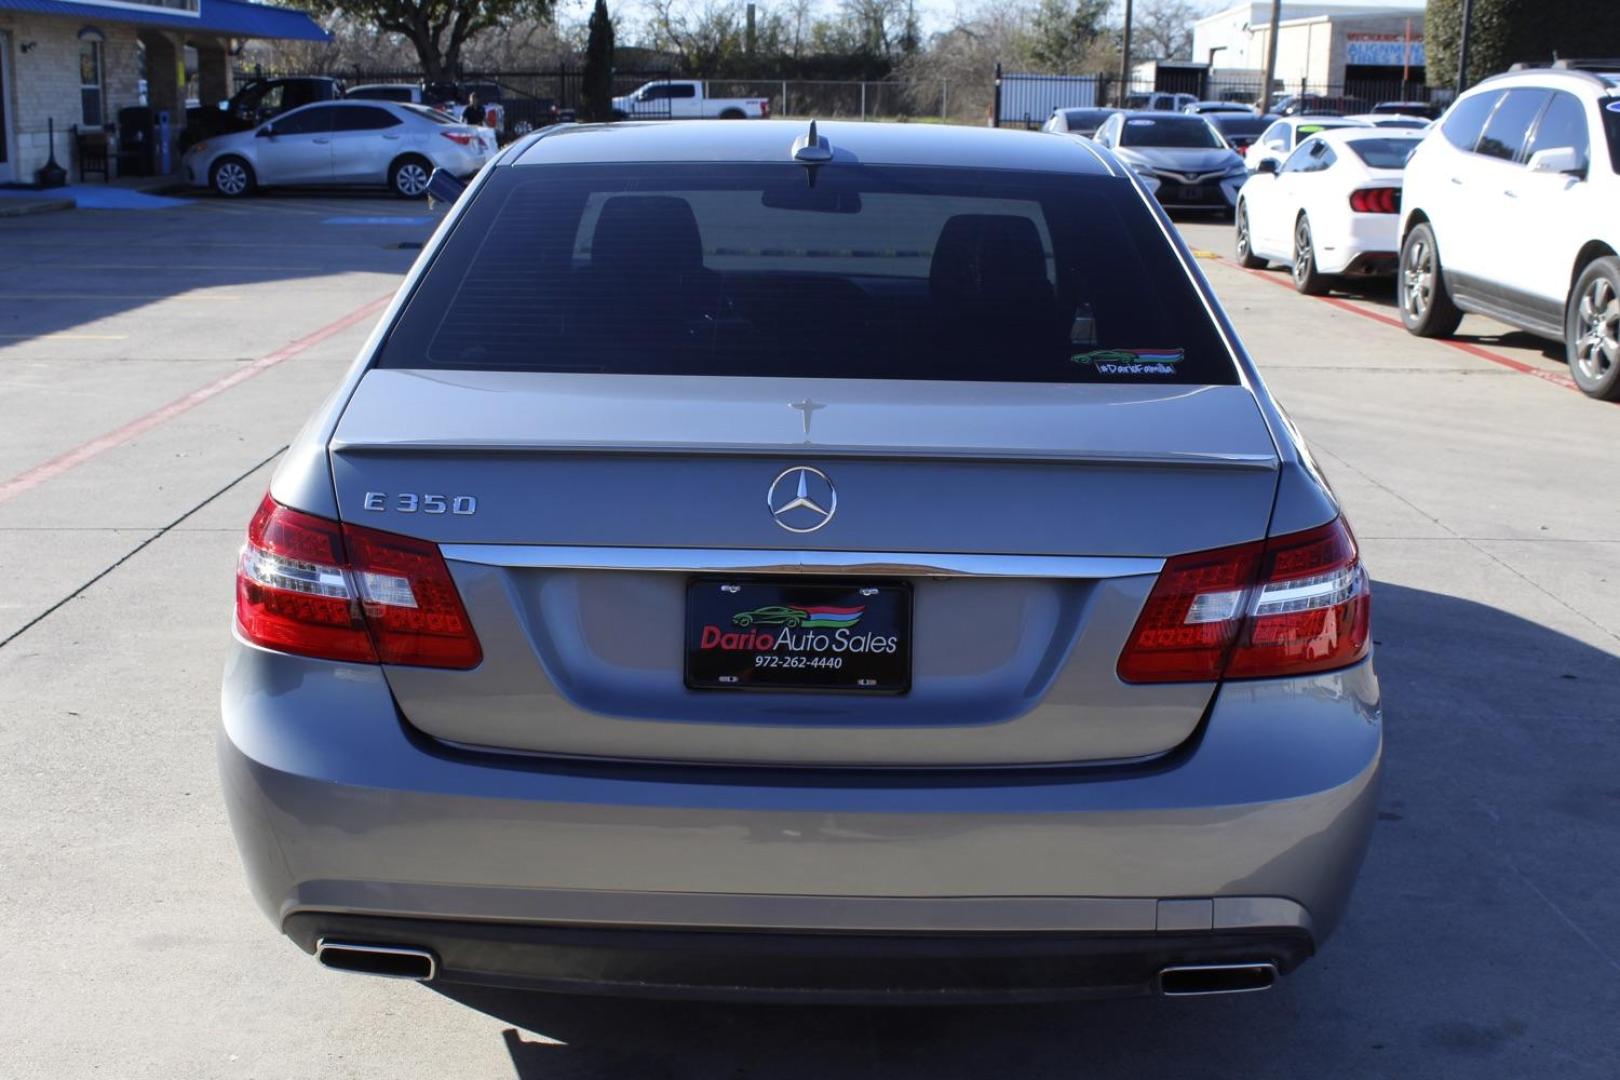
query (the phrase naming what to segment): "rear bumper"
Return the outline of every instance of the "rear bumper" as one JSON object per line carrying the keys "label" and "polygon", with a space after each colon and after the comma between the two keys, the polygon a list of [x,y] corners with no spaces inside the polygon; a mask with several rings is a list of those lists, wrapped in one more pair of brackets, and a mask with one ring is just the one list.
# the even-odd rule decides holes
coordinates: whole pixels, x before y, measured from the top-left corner
{"label": "rear bumper", "polygon": [[[838,972],[852,953],[879,957],[945,938],[947,955],[977,956],[970,981],[977,988],[1130,992],[1160,966],[1228,958],[1232,941],[1287,971],[1328,935],[1346,903],[1374,818],[1382,723],[1371,661],[1329,676],[1224,686],[1199,736],[1157,764],[1125,768],[863,773],[588,764],[459,752],[418,736],[400,721],[379,669],[277,655],[237,642],[226,672],[219,757],[227,805],[255,898],[270,919],[307,948],[321,935],[403,943],[397,919],[428,921],[447,979],[525,985],[547,980],[700,989],[705,979],[727,988],[769,964],[702,978],[678,973],[690,958],[729,948],[730,937],[675,937],[698,948],[654,948],[653,974],[612,948],[558,945],[546,960],[548,933],[780,935],[830,959],[794,971],[822,973],[841,993]],[[489,935],[542,962],[502,967]],[[764,992],[802,990],[800,975]],[[857,942],[827,951],[828,934]]]}
{"label": "rear bumper", "polygon": [[1394,273],[1398,259],[1399,240],[1397,233],[1398,215],[1345,212],[1335,220],[1333,214],[1312,219],[1312,230],[1316,245],[1316,259],[1318,267],[1324,273],[1371,276]]}
{"label": "rear bumper", "polygon": [[1150,934],[938,934],[874,935],[572,927],[541,924],[414,919],[304,912],[290,916],[283,929],[305,951],[313,954],[320,940],[403,946],[433,953],[436,982],[584,993],[766,1000],[957,1002],[1149,995],[1156,991],[1160,972],[1175,965],[1268,964],[1284,975],[1310,956],[1314,944],[1304,929]]}

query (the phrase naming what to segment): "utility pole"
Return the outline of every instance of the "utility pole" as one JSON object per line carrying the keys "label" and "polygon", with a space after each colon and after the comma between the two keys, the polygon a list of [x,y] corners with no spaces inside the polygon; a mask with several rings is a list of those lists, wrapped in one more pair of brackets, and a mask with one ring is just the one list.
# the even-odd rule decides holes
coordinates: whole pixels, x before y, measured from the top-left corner
{"label": "utility pole", "polygon": [[1268,33],[1267,55],[1260,109],[1262,115],[1268,114],[1271,108],[1273,87],[1275,76],[1278,48],[1279,26],[1281,15],[1281,0],[1272,0],[1269,32]]}
{"label": "utility pole", "polygon": [[1131,47],[1133,12],[1133,0],[1125,0],[1120,79],[1120,87],[1116,104],[1123,105],[1130,90],[1131,72]]}
{"label": "utility pole", "polygon": [[1469,47],[1473,0],[1463,0],[1461,15],[1461,26],[1457,81],[1457,92],[1459,95],[1468,88]]}

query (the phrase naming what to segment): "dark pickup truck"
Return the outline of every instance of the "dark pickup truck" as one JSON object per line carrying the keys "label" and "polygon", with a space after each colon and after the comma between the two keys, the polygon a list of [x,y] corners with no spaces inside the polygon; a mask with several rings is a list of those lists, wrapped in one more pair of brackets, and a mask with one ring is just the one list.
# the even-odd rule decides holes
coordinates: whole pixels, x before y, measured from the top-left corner
{"label": "dark pickup truck", "polygon": [[244,85],[229,100],[212,107],[206,106],[187,108],[184,144],[189,145],[206,137],[250,129],[282,112],[308,104],[343,97],[343,85],[337,80],[329,77],[297,76],[253,80]]}

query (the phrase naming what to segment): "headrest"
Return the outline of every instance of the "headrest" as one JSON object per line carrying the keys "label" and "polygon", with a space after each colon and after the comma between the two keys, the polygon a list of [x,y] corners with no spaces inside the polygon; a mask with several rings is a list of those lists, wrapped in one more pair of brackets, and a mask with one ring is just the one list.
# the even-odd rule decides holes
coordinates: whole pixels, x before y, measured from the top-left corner
{"label": "headrest", "polygon": [[592,238],[591,265],[595,269],[634,274],[685,272],[701,269],[703,257],[701,234],[690,204],[679,197],[634,195],[609,198],[602,206]]}
{"label": "headrest", "polygon": [[1046,257],[1035,222],[1026,216],[964,214],[948,218],[936,242],[930,268],[930,290],[936,299],[968,301],[980,300],[1050,302],[1053,294],[1046,270]]}

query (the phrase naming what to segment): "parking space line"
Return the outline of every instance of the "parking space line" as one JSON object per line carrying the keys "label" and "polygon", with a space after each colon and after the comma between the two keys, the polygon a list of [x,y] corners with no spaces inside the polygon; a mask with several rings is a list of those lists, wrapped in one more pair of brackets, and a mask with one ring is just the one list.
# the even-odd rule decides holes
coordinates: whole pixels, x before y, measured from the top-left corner
{"label": "parking space line", "polygon": [[[232,273],[266,271],[329,272],[331,268],[317,265],[248,264],[238,263],[222,266],[163,264],[126,264],[105,262],[90,266],[73,266],[74,273],[117,273],[134,270],[147,272],[198,273]],[[0,270],[0,274],[34,268],[17,267],[10,270]]]}
{"label": "parking space line", "polygon": [[126,334],[101,334],[58,332],[38,334],[0,334],[0,339],[9,340],[75,341],[119,341],[128,339]]}
{"label": "parking space line", "polygon": [[92,293],[0,293],[0,300],[30,300],[41,301],[76,300],[157,301],[173,301],[219,303],[239,302],[243,296],[231,294],[219,295],[165,295],[149,294],[143,295]]}
{"label": "parking space line", "polygon": [[0,505],[17,496],[143,434],[192,409],[231,388],[309,349],[380,312],[392,298],[392,294],[379,298],[235,371],[221,377],[165,405],[18,475],[0,485]]}
{"label": "parking space line", "polygon": [[153,543],[175,530],[191,517],[273,461],[288,448],[284,443],[269,455],[187,509],[172,521],[158,529],[116,560],[15,630],[0,641],[0,649],[5,647],[71,601],[85,592]]}
{"label": "parking space line", "polygon": [[[1564,374],[1544,370],[1530,364],[1467,342],[1441,338],[1432,338],[1434,343],[1458,350],[1521,374],[1529,375],[1565,389],[1580,392],[1572,378]],[[1334,307],[1405,331],[1404,323],[1399,319],[1360,307],[1346,300],[1329,296],[1301,297],[1321,301]],[[1215,261],[1283,288],[1295,291],[1290,283],[1263,270],[1249,269],[1223,257],[1216,257]]]}

